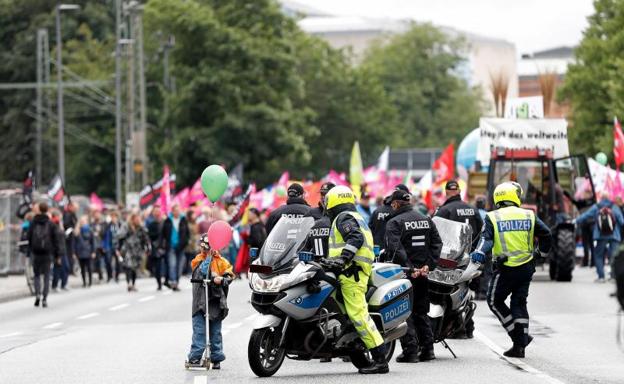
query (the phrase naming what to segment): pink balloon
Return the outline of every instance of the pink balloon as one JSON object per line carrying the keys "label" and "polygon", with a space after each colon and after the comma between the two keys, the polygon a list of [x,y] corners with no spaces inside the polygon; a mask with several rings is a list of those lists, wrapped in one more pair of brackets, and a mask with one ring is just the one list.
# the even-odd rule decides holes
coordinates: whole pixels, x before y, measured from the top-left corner
{"label": "pink balloon", "polygon": [[219,220],[210,225],[207,234],[209,243],[212,249],[220,250],[227,246],[230,242],[233,234],[231,226],[226,222],[222,220]]}

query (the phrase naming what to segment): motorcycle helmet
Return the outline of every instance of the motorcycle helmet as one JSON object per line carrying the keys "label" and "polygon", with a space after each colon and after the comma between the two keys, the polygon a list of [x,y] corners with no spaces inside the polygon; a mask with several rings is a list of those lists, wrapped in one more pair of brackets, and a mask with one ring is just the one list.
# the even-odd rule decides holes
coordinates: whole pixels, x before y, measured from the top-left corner
{"label": "motorcycle helmet", "polygon": [[493,196],[494,204],[497,206],[504,202],[508,202],[513,204],[519,207],[521,204],[521,197],[522,189],[517,183],[509,182],[504,183],[500,184],[495,188]]}
{"label": "motorcycle helmet", "polygon": [[345,204],[355,204],[356,199],[354,194],[350,188],[346,186],[336,186],[328,191],[327,195],[325,197],[325,205],[326,209],[330,210],[340,205]]}

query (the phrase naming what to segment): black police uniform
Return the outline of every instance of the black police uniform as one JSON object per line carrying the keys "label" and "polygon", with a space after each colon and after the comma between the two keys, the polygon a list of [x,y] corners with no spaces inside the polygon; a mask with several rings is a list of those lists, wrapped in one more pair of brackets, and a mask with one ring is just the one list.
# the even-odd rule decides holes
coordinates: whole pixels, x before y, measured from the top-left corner
{"label": "black police uniform", "polygon": [[[328,257],[329,236],[332,222],[329,217],[325,215],[321,215],[319,219],[315,220],[315,222],[309,233],[304,249],[313,253],[317,256]],[[314,217],[312,210],[307,216]]]}
{"label": "black police uniform", "polygon": [[294,218],[298,218],[306,216],[310,212],[310,207],[304,199],[300,197],[289,197],[286,204],[279,207],[272,212],[267,219],[266,228],[267,235],[271,232],[273,228],[282,217]]}
{"label": "black police uniform", "polygon": [[470,225],[472,229],[472,245],[470,251],[473,251],[476,247],[479,241],[481,231],[483,227],[483,221],[477,209],[473,206],[462,201],[461,196],[459,195],[449,197],[442,206],[440,206],[434,215],[440,217],[457,222],[466,223]]}
{"label": "black police uniform", "polygon": [[[414,210],[411,205],[405,205],[396,211],[394,217],[387,222],[386,229],[386,260],[411,268],[421,268],[428,264],[430,270],[435,270],[442,247],[442,241],[436,227],[431,219]],[[417,354],[419,345],[425,350],[432,349],[434,340],[430,321],[427,315],[430,303],[429,298],[428,281],[426,277],[413,278],[409,277],[413,287],[413,312],[408,321],[408,333],[401,340],[404,356]]]}
{"label": "black police uniform", "polygon": [[[434,216],[440,217],[457,222],[469,224],[472,230],[472,239],[471,252],[475,249],[479,241],[481,231],[483,227],[483,221],[476,207],[466,203],[462,200],[460,195],[456,195],[448,198],[443,205],[439,207]],[[465,328],[468,337],[471,338],[474,330],[474,322],[471,317],[467,322]],[[480,277],[472,281],[470,285],[471,290],[478,291],[481,284]],[[485,268],[491,268],[491,265],[486,265]],[[459,334],[456,337],[464,337]]]}
{"label": "black police uniform", "polygon": [[321,219],[323,216],[323,208],[320,206],[312,208],[311,207],[308,213],[307,216],[314,218],[315,221]]}
{"label": "black police uniform", "polygon": [[393,211],[390,205],[384,203],[371,214],[370,219],[368,224],[373,236],[374,244],[380,246],[378,247],[383,248],[385,244],[385,238],[386,226],[387,222],[391,217],[393,215]]}

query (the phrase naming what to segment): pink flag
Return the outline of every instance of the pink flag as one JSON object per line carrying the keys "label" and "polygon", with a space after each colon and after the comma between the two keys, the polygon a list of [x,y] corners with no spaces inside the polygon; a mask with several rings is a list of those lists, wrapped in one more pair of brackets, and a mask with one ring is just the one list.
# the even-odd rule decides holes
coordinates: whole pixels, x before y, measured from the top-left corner
{"label": "pink flag", "polygon": [[166,164],[163,171],[163,181],[160,193],[160,204],[162,212],[166,214],[170,213],[171,205],[170,177],[169,168]]}
{"label": "pink flag", "polygon": [[331,182],[335,184],[336,185],[347,185],[345,186],[351,185],[347,182],[346,178],[346,174],[344,173],[339,173],[335,170],[331,169],[328,174],[324,179],[324,181]]}
{"label": "pink flag", "polygon": [[190,206],[188,196],[189,198],[190,189],[187,187],[183,189],[178,193],[177,193],[173,199],[173,203],[171,204],[178,204],[181,208],[181,209],[185,210]]}
{"label": "pink flag", "polygon": [[103,202],[95,192],[92,192],[90,196],[90,206],[93,210],[100,211],[100,212],[104,209],[104,205]]}
{"label": "pink flag", "polygon": [[188,205],[191,205],[198,201],[202,200],[205,196],[201,186],[201,178],[194,183],[194,184],[189,191],[187,199],[188,199]]}

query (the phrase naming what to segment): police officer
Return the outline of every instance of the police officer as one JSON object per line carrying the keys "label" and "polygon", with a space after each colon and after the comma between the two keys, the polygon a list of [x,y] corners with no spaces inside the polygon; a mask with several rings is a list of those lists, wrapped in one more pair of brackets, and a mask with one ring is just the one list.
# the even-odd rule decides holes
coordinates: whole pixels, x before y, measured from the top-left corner
{"label": "police officer", "polygon": [[[551,244],[551,236],[549,228],[530,210],[520,208],[522,191],[519,183],[507,182],[499,185],[494,189],[493,199],[497,209],[487,214],[480,241],[476,249],[471,255],[473,261],[483,263],[486,259],[486,255],[491,251],[495,270],[488,289],[487,300],[489,307],[507,331],[514,344],[504,355],[508,357],[525,358],[525,347],[533,340],[529,333],[529,316],[527,308],[527,300],[530,282],[535,271],[534,256],[534,238],[538,237],[539,245],[538,252],[542,255],[548,254]],[[511,295],[510,308],[504,301]]]}
{"label": "police officer", "polygon": [[473,239],[471,251],[475,249],[480,238],[480,233],[483,226],[483,222],[477,209],[473,206],[462,201],[461,196],[461,191],[458,182],[454,180],[451,180],[446,183],[445,190],[447,199],[442,206],[438,208],[434,215],[439,217],[458,222],[469,224],[472,230],[472,239]]}
{"label": "police officer", "polygon": [[386,350],[383,339],[368,311],[368,306],[365,296],[374,258],[372,235],[361,215],[356,211],[355,202],[355,195],[347,186],[337,186],[328,191],[326,198],[326,207],[328,215],[332,223],[330,233],[328,262],[331,269],[337,271],[346,312],[366,347],[370,352],[374,361],[371,366],[359,369],[360,373],[365,374],[388,373],[389,369],[386,359]]}
{"label": "police officer", "polygon": [[402,190],[395,190],[391,196],[391,205],[394,211],[394,217],[387,222],[386,229],[386,258],[393,262],[409,268],[413,271],[409,276],[413,289],[413,303],[412,314],[408,320],[408,333],[401,340],[403,353],[397,357],[396,362],[410,362],[427,361],[435,359],[433,344],[434,340],[431,324],[428,316],[429,306],[428,273],[436,268],[442,247],[442,241],[432,220],[413,209],[410,201],[412,195]]}
{"label": "police officer", "polygon": [[[480,238],[480,233],[483,226],[483,221],[477,209],[473,206],[462,201],[461,196],[461,191],[458,182],[454,180],[446,182],[445,191],[447,199],[443,205],[439,207],[434,215],[440,217],[457,222],[469,224],[472,230],[472,241],[471,252],[475,249]],[[474,322],[471,316],[466,323],[465,330],[461,330],[452,336],[456,338],[473,338]],[[480,283],[477,277],[471,284],[471,289],[478,291]]]}
{"label": "police officer", "polygon": [[297,218],[306,216],[310,210],[310,207],[303,197],[305,192],[302,186],[297,183],[293,183],[288,188],[287,192],[288,198],[286,204],[274,210],[269,216],[266,223],[266,228],[267,236],[273,228],[282,217]]}
{"label": "police officer", "polygon": [[[371,215],[369,222],[369,227],[373,233],[374,243],[382,249],[385,247],[385,240],[386,224],[393,214],[393,210],[391,206],[391,196],[387,196],[383,201],[383,205],[377,208]],[[403,184],[398,184],[395,188],[405,192],[409,192],[408,188]]]}
{"label": "police officer", "polygon": [[324,204],[324,200],[329,190],[330,190],[336,185],[330,182],[325,182],[320,189],[320,199],[318,207],[312,208],[307,215],[314,218],[315,222],[309,233],[305,248],[318,256],[326,257],[328,253],[328,242],[330,229],[332,224],[325,211]]}

